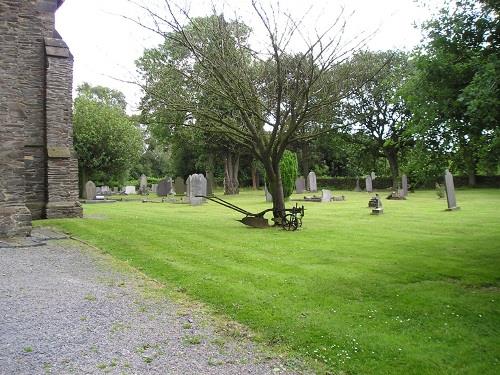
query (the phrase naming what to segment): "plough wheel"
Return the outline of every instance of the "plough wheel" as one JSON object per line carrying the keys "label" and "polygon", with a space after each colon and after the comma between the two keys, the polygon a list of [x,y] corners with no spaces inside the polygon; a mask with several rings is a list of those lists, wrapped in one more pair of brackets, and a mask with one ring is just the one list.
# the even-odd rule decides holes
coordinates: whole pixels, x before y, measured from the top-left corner
{"label": "plough wheel", "polygon": [[282,224],[284,229],[288,231],[293,231],[297,230],[299,226],[299,222],[298,218],[294,215],[290,214],[288,214],[283,218],[283,222]]}

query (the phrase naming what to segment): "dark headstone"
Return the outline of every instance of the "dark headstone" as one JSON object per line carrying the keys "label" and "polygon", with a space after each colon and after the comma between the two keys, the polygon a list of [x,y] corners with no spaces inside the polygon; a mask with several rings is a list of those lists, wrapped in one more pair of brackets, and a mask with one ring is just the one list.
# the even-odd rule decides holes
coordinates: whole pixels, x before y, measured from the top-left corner
{"label": "dark headstone", "polygon": [[301,194],[304,193],[305,189],[305,180],[303,176],[301,176],[297,178],[295,182],[296,192],[297,194]]}
{"label": "dark headstone", "polygon": [[374,215],[378,215],[383,213],[383,207],[382,202],[378,194],[375,195],[375,196],[371,198],[368,205],[372,210],[371,214]]}
{"label": "dark headstone", "polygon": [[182,177],[177,177],[175,180],[175,192],[177,195],[181,195],[185,194],[186,190],[186,186]]}
{"label": "dark headstone", "polygon": [[166,196],[171,193],[172,188],[172,184],[171,179],[164,179],[160,181],[159,182],[157,188],[157,195],[160,196]]}
{"label": "dark headstone", "polygon": [[460,208],[458,207],[457,207],[455,194],[453,177],[451,173],[450,173],[448,169],[446,169],[445,174],[445,185],[447,200],[448,205],[448,209],[446,210],[456,210]]}

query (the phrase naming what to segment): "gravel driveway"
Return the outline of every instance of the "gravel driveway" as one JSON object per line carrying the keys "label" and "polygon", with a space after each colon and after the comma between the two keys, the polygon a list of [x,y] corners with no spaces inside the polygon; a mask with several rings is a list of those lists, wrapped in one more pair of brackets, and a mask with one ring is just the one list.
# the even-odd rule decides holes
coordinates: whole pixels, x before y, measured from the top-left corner
{"label": "gravel driveway", "polygon": [[247,339],[220,333],[212,319],[198,308],[169,300],[155,283],[136,272],[129,270],[122,264],[121,268],[108,256],[47,229],[35,229],[31,238],[0,241],[0,374],[104,374],[265,374],[290,373],[275,359],[270,359]]}

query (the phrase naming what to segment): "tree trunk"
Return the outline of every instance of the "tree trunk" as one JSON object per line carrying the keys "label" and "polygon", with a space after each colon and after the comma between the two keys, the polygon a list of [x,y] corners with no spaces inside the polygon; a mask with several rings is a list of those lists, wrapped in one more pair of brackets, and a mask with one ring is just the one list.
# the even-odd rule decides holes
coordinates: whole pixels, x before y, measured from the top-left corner
{"label": "tree trunk", "polygon": [[275,165],[268,163],[263,163],[266,170],[267,177],[269,185],[270,192],[272,196],[273,200],[273,218],[276,225],[281,225],[282,219],[285,214],[285,201],[283,192],[283,188],[279,166],[279,164]]}
{"label": "tree trunk", "polygon": [[393,190],[397,190],[399,186],[399,165],[398,161],[397,150],[393,148],[384,148],[384,153],[389,163],[390,168],[391,172],[392,182],[392,188]]}
{"label": "tree trunk", "polygon": [[253,190],[257,190],[258,188],[258,179],[257,170],[256,161],[254,160],[251,165],[252,184],[252,188]]}
{"label": "tree trunk", "polygon": [[471,187],[475,187],[476,185],[476,174],[477,162],[473,155],[471,151],[467,151],[466,153],[465,151],[465,160],[468,178],[468,186]]}
{"label": "tree trunk", "polygon": [[211,151],[208,155],[208,158],[206,168],[207,189],[207,194],[208,196],[213,195],[214,183],[214,165],[215,165],[213,152],[212,154]]}
{"label": "tree trunk", "polygon": [[310,148],[308,143],[304,143],[301,148],[301,157],[302,155],[301,165],[302,175],[306,178],[310,171]]}
{"label": "tree trunk", "polygon": [[84,168],[79,168],[79,197],[81,198],[90,199],[86,197],[84,197],[84,194],[85,186],[88,181],[88,175],[87,171],[84,170]]}
{"label": "tree trunk", "polygon": [[239,167],[239,154],[237,153],[234,154],[230,152],[228,152],[225,158],[224,167],[224,195],[232,195],[239,194],[239,183],[238,179]]}

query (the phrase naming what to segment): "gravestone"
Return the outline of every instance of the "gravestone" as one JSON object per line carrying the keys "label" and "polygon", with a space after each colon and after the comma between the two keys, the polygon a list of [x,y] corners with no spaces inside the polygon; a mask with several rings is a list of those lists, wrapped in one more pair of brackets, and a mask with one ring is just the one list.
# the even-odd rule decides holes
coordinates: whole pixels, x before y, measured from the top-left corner
{"label": "gravestone", "polygon": [[450,211],[459,209],[456,204],[456,198],[455,194],[453,177],[451,173],[446,168],[445,173],[445,187],[447,199],[448,207],[447,211],[448,210]]}
{"label": "gravestone", "polygon": [[362,191],[359,184],[359,178],[356,178],[356,185],[354,191],[356,192],[360,192]]}
{"label": "gravestone", "polygon": [[193,174],[188,177],[188,198],[191,205],[199,205],[203,203],[205,199],[201,197],[197,197],[197,195],[207,195],[207,180],[203,174]]}
{"label": "gravestone", "polygon": [[317,190],[317,181],[316,176],[314,171],[310,171],[307,177],[307,186],[309,191],[312,192],[316,192]]}
{"label": "gravestone", "polygon": [[367,176],[366,177],[366,182],[365,180],[366,188],[366,192],[370,193],[373,192],[372,181],[372,177],[373,176],[369,175]]}
{"label": "gravestone", "polygon": [[143,173],[140,177],[139,190],[139,194],[143,195],[147,193],[147,178]]}
{"label": "gravestone", "polygon": [[330,202],[332,199],[332,194],[330,190],[323,189],[322,192],[321,202]]}
{"label": "gravestone", "polygon": [[305,180],[303,176],[301,176],[297,178],[295,182],[296,192],[297,194],[301,194],[304,193],[305,189]]}
{"label": "gravestone", "polygon": [[214,176],[213,172],[206,172],[207,188],[207,190],[206,195],[209,196],[213,195],[214,183]]}
{"label": "gravestone", "polygon": [[272,202],[273,200],[273,198],[271,194],[267,188],[267,185],[265,185],[265,194],[266,202]]}
{"label": "gravestone", "polygon": [[132,194],[136,194],[135,186],[131,185],[133,186],[126,186],[125,189],[125,194],[129,195]]}
{"label": "gravestone", "polygon": [[96,196],[99,195],[99,196],[102,195],[102,187],[100,186],[98,187],[96,187]]}
{"label": "gravestone", "polygon": [[186,186],[182,177],[177,177],[175,180],[175,192],[177,195],[181,195],[185,194],[186,190]]}
{"label": "gravestone", "polygon": [[372,210],[371,214],[374,215],[378,215],[383,213],[383,208],[382,201],[377,193],[374,198],[373,196],[370,200],[368,206],[373,209]]}
{"label": "gravestone", "polygon": [[115,194],[119,193],[119,191],[118,187],[113,187],[112,192]]}
{"label": "gravestone", "polygon": [[96,187],[93,181],[88,181],[85,185],[85,194],[84,198],[88,200],[94,200],[97,194]]}
{"label": "gravestone", "polygon": [[403,197],[406,197],[408,194],[408,179],[406,175],[404,173],[402,176],[402,193]]}
{"label": "gravestone", "polygon": [[159,196],[166,196],[171,193],[172,188],[172,184],[171,179],[165,179],[167,178],[164,179],[159,181],[159,182],[157,186],[156,194]]}

